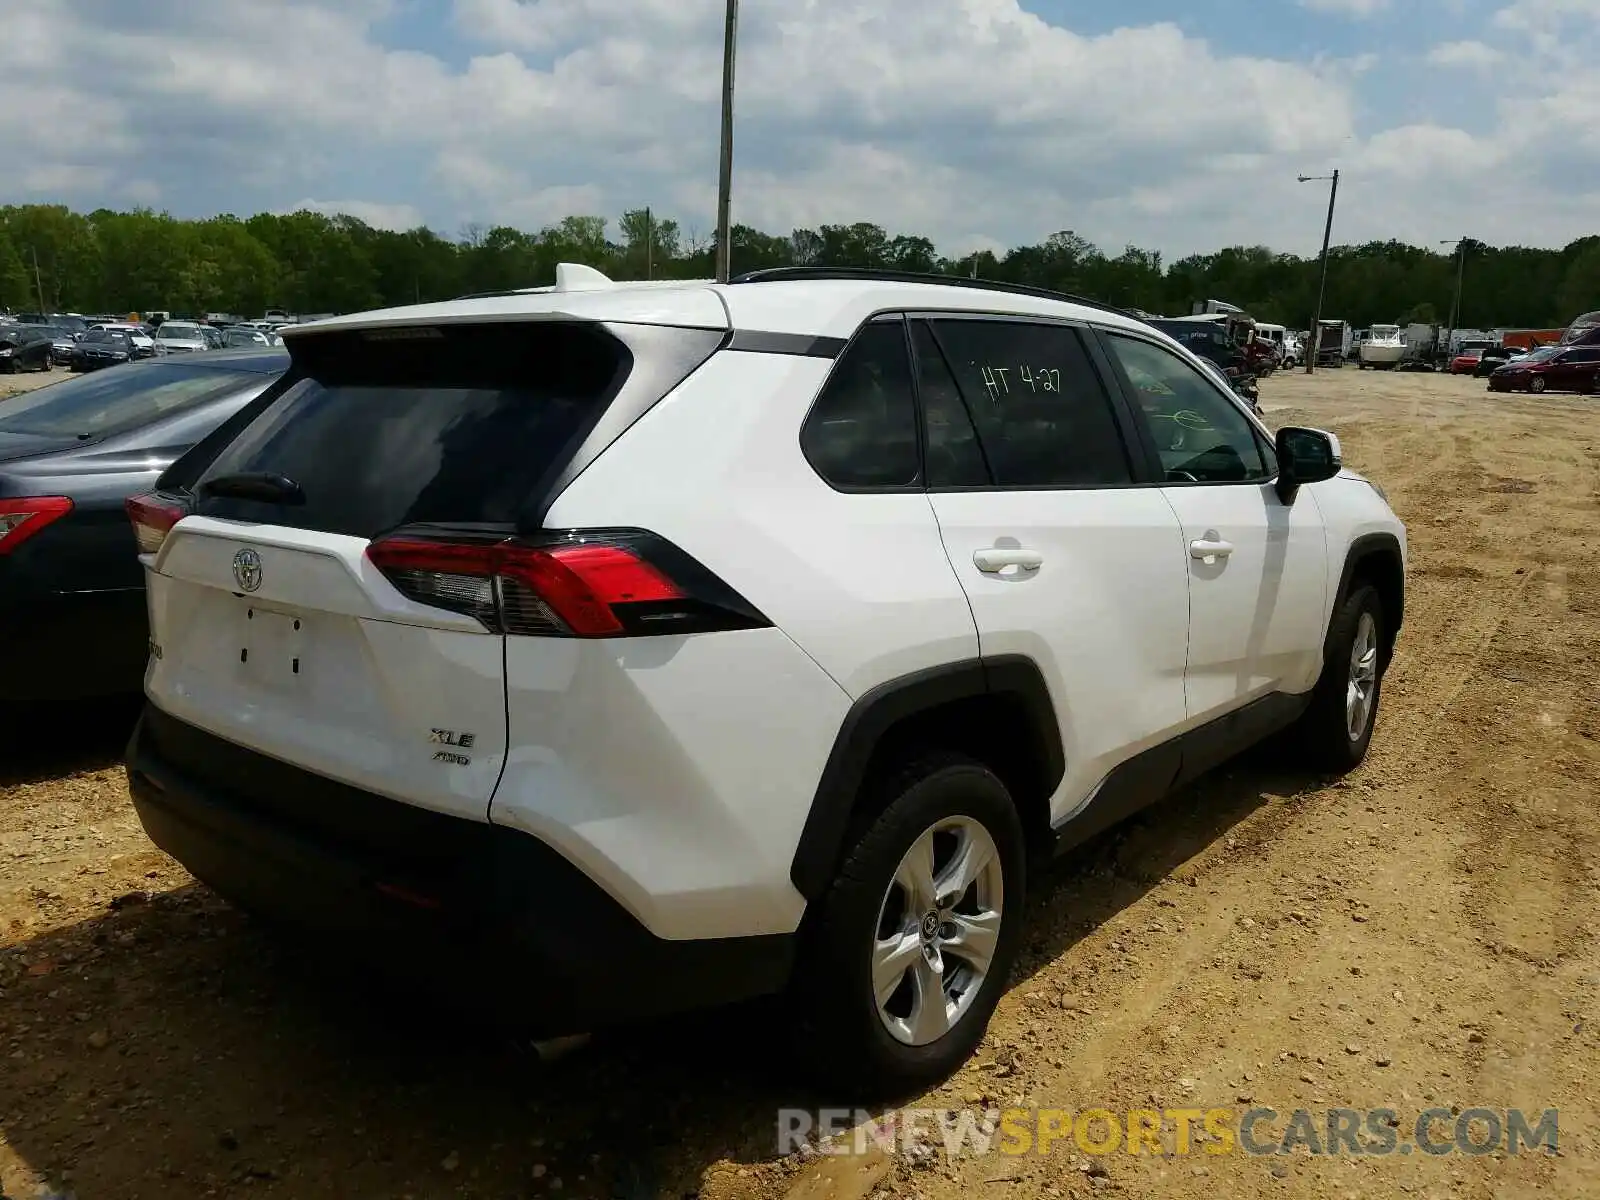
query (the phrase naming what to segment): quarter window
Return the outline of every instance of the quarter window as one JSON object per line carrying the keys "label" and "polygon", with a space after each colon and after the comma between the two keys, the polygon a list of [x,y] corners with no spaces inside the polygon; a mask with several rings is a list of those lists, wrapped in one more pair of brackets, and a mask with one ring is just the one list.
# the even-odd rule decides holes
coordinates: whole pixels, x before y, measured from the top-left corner
{"label": "quarter window", "polygon": [[1170,351],[1149,342],[1112,334],[1105,339],[1131,381],[1142,412],[1153,436],[1168,483],[1228,483],[1261,482],[1271,479],[1276,469],[1249,419],[1220,389],[1194,368]]}
{"label": "quarter window", "polygon": [[920,473],[915,405],[904,323],[899,319],[868,324],[842,356],[801,429],[801,447],[808,461],[821,477],[835,487],[858,489],[902,488],[917,483]]}
{"label": "quarter window", "polygon": [[996,486],[1018,488],[1117,486],[1132,482],[1131,468],[1109,398],[1075,329],[1063,325],[995,320],[934,320],[933,330],[974,423],[983,453]]}

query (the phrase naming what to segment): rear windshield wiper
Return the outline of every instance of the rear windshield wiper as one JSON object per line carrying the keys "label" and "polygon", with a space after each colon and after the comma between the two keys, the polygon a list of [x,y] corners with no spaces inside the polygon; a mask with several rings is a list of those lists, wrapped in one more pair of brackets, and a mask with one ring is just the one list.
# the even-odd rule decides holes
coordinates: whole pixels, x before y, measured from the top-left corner
{"label": "rear windshield wiper", "polygon": [[303,505],[306,499],[304,491],[299,484],[283,475],[264,473],[239,473],[220,476],[203,482],[198,489],[202,495],[248,500],[280,505]]}

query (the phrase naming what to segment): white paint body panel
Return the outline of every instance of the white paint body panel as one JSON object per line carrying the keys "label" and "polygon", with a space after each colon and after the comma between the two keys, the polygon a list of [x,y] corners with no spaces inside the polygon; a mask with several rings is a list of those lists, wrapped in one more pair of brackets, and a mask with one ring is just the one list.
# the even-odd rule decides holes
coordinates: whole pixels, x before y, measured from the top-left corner
{"label": "white paint body panel", "polygon": [[[1186,719],[1184,683],[1189,619],[1185,550],[1175,514],[1156,488],[938,493],[931,496],[949,556],[972,604],[983,656],[1020,654],[1038,663],[1055,706],[1067,769],[1049,807],[1053,821],[1074,810],[1113,767],[1180,730]],[[980,571],[974,563],[975,552],[1010,543],[1040,553],[1043,561],[1036,570]]]}
{"label": "white paint body panel", "polygon": [[978,657],[978,640],[966,598],[947,560],[929,499],[924,493],[847,494],[834,491],[816,475],[799,450],[799,429],[832,364],[823,359],[737,352],[719,354],[651,411],[564,492],[547,516],[554,528],[636,524],[664,536],[705,564],[765,614],[854,698],[880,683],[921,669]]}
{"label": "white paint body panel", "polygon": [[805,903],[789,879],[791,861],[820,776],[851,701],[782,631],[770,628],[700,635],[591,641],[510,637],[507,641],[507,691],[512,749],[492,806],[491,820],[540,837],[572,861],[654,934],[671,939],[786,933],[797,928]]}
{"label": "white paint body panel", "polygon": [[[188,516],[173,529],[158,555],[145,561],[151,640],[161,650],[147,663],[145,694],[162,711],[236,743],[338,781],[435,811],[482,821],[505,758],[503,641],[469,618],[406,601],[364,557],[364,538]],[[468,766],[434,760],[442,747],[429,739],[433,728],[474,734]],[[260,590],[245,596],[233,575],[233,555],[245,546],[257,551],[262,563]]]}
{"label": "white paint body panel", "polygon": [[[1189,654],[1186,686],[1188,715],[1195,723],[1205,721],[1271,692],[1301,693],[1313,687],[1321,670],[1321,651],[1329,601],[1327,545],[1321,515],[1310,489],[1303,489],[1293,505],[1283,505],[1271,484],[1175,485],[1160,490],[1181,522],[1190,602]],[[1219,539],[1235,547],[1231,555],[1208,562],[1190,556],[1191,542]]]}

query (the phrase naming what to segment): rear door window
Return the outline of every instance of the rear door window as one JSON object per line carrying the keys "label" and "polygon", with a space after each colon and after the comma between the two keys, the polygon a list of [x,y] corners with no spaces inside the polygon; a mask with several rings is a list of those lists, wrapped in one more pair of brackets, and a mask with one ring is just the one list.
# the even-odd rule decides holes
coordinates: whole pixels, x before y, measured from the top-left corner
{"label": "rear door window", "polygon": [[[931,328],[974,423],[994,485],[1007,488],[1100,487],[1124,485],[1132,481],[1131,465],[1109,396],[1091,362],[1076,329],[1062,325],[989,319],[938,319]],[[972,471],[970,456],[955,469],[967,474]]]}
{"label": "rear door window", "polygon": [[[410,523],[514,525],[541,482],[558,473],[631,371],[632,356],[618,340],[593,325],[547,322],[308,334],[291,346],[294,382],[225,447],[195,481],[200,513],[369,538]],[[286,503],[207,494],[208,482],[239,474],[282,476],[297,485],[304,502]]]}

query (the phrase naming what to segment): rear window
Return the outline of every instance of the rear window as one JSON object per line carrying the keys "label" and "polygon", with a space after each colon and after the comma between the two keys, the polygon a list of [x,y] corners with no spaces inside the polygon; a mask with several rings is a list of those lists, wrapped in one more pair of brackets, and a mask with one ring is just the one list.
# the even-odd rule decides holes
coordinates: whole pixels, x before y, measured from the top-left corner
{"label": "rear window", "polygon": [[[629,374],[633,357],[620,342],[596,326],[550,322],[311,334],[291,344],[293,383],[224,448],[195,482],[201,512],[209,515],[368,537],[411,523],[512,524],[543,481],[558,473]],[[235,474],[283,476],[297,484],[304,501],[290,504],[207,494],[207,483]]]}
{"label": "rear window", "polygon": [[254,377],[229,370],[186,369],[158,363],[126,365],[53,384],[0,403],[0,434],[21,434],[56,438],[93,440],[132,430],[236,392],[248,386]]}

